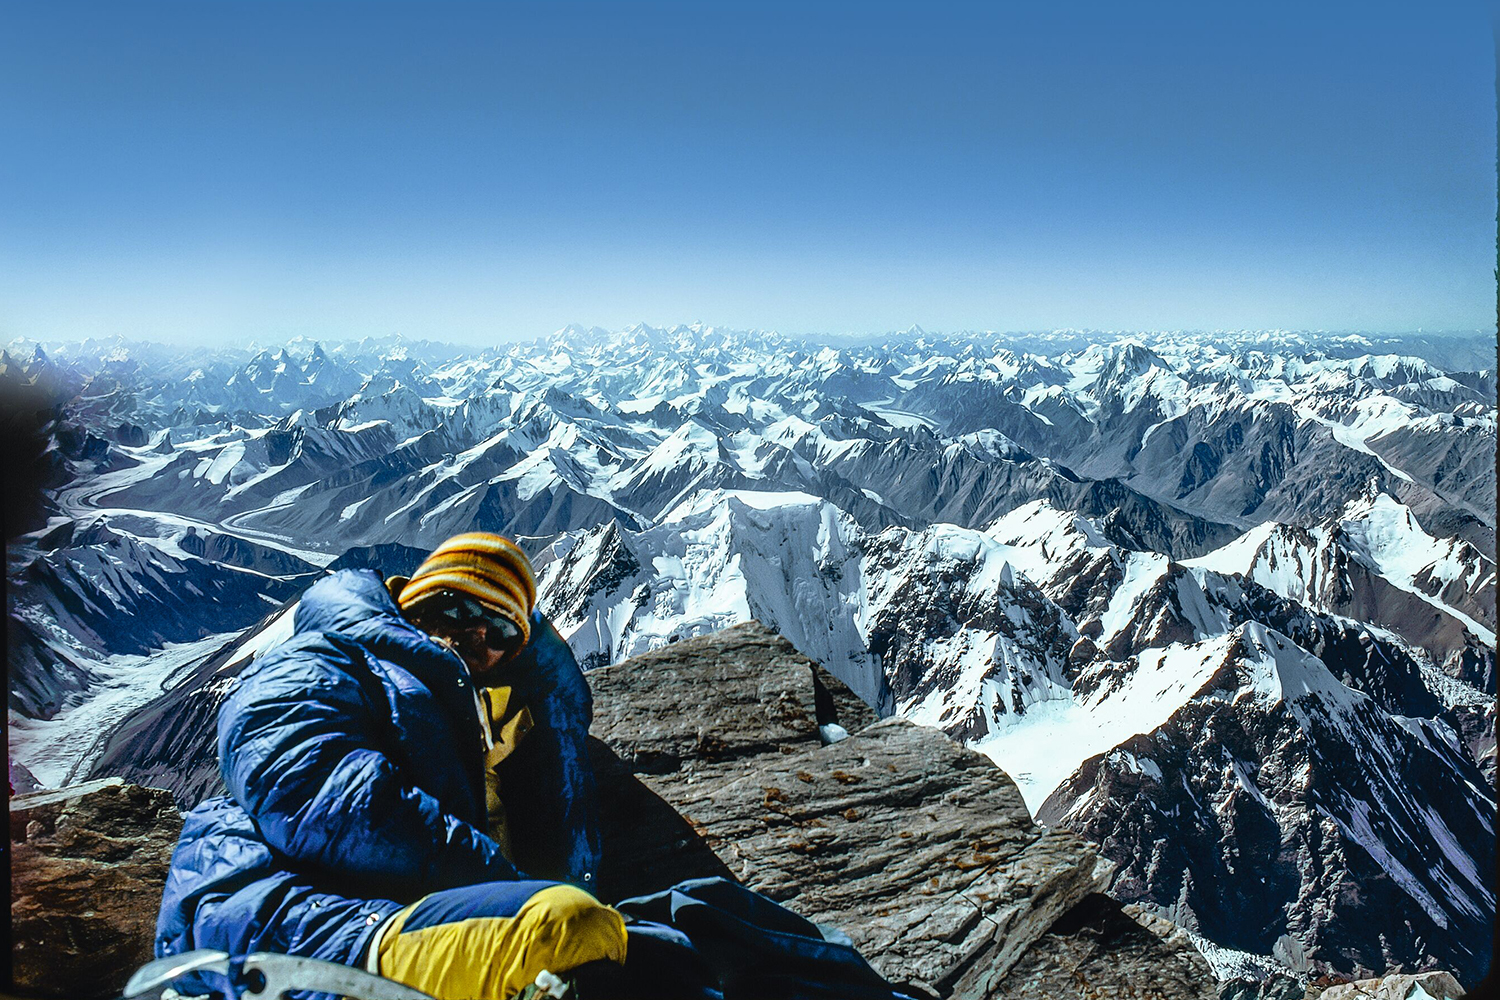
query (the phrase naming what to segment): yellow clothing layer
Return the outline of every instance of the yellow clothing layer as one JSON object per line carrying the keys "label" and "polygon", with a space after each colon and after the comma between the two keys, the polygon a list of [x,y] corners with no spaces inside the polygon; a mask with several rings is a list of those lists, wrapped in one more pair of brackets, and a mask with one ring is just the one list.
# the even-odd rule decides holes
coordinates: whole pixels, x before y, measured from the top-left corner
{"label": "yellow clothing layer", "polygon": [[485,779],[488,834],[500,845],[505,858],[514,862],[505,810],[500,794],[500,777],[496,769],[514,750],[534,725],[529,707],[512,704],[512,688],[505,686],[478,689],[477,695],[481,700],[481,720],[486,734]]}
{"label": "yellow clothing layer", "polygon": [[408,919],[430,896],[397,912],[383,932],[378,945],[378,974],[422,991],[439,1000],[508,1000],[533,983],[543,970],[560,975],[591,961],[608,960],[623,964],[626,952],[626,932],[623,916],[582,890],[563,883],[536,890],[512,916],[473,916],[406,932],[403,928]]}
{"label": "yellow clothing layer", "polygon": [[408,579],[396,575],[387,580],[388,589],[404,613],[410,612],[422,601],[446,590],[468,595],[504,615],[521,629],[523,645],[530,637],[530,614],[536,603],[536,584],[529,559],[515,543],[501,535],[483,532],[472,532],[453,536],[437,547]]}

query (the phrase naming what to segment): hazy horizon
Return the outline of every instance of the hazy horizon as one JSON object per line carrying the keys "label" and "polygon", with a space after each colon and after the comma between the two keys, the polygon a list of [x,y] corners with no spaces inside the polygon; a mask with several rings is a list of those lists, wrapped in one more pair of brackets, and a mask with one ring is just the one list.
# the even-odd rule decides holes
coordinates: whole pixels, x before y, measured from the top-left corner
{"label": "hazy horizon", "polygon": [[560,324],[547,331],[503,340],[462,340],[437,336],[417,336],[395,331],[320,335],[316,334],[223,338],[212,344],[119,334],[92,335],[83,337],[33,337],[19,334],[0,343],[0,349],[11,351],[23,346],[39,345],[46,349],[81,346],[90,342],[115,343],[132,347],[159,347],[184,350],[227,350],[252,352],[293,345],[330,347],[387,341],[474,351],[528,344],[576,329],[586,333],[601,331],[613,337],[643,326],[654,331],[669,332],[685,327],[725,333],[767,335],[816,345],[871,346],[884,339],[894,344],[916,334],[938,340],[1014,338],[1017,342],[1036,339],[1101,336],[1111,338],[1111,342],[1137,337],[1154,338],[1180,334],[1185,337],[1226,338],[1272,336],[1315,340],[1363,337],[1384,341],[1414,339],[1448,340],[1488,339],[1494,332],[1483,330],[1305,330],[1238,328],[1208,330],[1196,329],[1102,329],[1059,327],[1025,330],[937,330],[916,323],[903,329],[847,333],[822,331],[792,332],[709,323],[647,323],[641,321],[612,329],[593,324]]}

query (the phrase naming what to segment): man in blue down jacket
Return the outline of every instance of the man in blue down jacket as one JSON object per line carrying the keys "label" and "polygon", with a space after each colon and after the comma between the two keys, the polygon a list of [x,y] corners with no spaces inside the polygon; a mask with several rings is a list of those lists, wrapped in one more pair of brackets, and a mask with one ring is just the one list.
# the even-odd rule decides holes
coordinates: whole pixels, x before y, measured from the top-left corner
{"label": "man in blue down jacket", "polygon": [[566,645],[535,607],[535,587],[529,561],[507,538],[476,531],[447,540],[408,580],[363,570],[337,572],[307,589],[295,613],[293,637],[257,658],[234,683],[219,712],[219,764],[230,795],[207,800],[188,813],[166,885],[155,946],[158,957],[198,948],[303,955],[366,968],[441,998],[506,998],[569,986],[568,998],[871,997],[898,997],[852,948],[823,940],[813,924],[723,879],[684,883],[663,893],[606,906],[590,894],[601,852],[593,778],[585,745],[592,709],[589,687]]}

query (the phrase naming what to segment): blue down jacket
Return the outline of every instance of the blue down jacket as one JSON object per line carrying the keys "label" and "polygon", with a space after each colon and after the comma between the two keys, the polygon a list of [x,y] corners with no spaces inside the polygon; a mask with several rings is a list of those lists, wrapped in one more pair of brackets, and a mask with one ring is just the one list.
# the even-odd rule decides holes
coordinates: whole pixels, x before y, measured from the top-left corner
{"label": "blue down jacket", "polygon": [[501,782],[516,867],[487,834],[480,727],[468,672],[462,660],[404,620],[376,572],[346,569],[319,580],[301,598],[293,637],[256,659],[236,681],[217,718],[220,767],[230,795],[206,800],[188,813],[165,886],[155,945],[158,957],[204,947],[240,954],[264,950],[361,965],[369,939],[382,917],[430,892],[485,881],[530,877],[567,881],[590,889],[600,852],[594,780],[584,745],[593,710],[588,686],[565,643],[538,613],[527,648],[507,667],[507,681],[532,713],[535,726],[504,764]]}

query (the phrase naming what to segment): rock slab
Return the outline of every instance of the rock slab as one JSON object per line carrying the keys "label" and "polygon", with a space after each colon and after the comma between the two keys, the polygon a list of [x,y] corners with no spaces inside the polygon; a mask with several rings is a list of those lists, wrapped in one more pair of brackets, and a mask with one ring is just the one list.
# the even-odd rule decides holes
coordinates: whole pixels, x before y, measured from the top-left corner
{"label": "rock slab", "polygon": [[170,792],[126,784],[116,777],[62,789],[19,795],[10,800],[11,842],[13,853],[12,905],[14,982],[17,989],[36,995],[79,998],[116,997],[130,971],[151,959],[156,920],[172,851],[182,824]]}
{"label": "rock slab", "polygon": [[1395,974],[1328,987],[1318,995],[1318,1000],[1454,1000],[1466,994],[1456,979],[1447,972],[1435,971],[1417,974]]}
{"label": "rock slab", "polygon": [[[595,694],[595,735],[635,771],[642,783],[674,809],[739,880],[810,919],[843,929],[882,974],[935,996],[994,997],[1006,972],[1057,919],[1096,889],[1097,854],[1078,837],[1034,824],[1013,781],[987,758],[950,740],[941,732],[894,719],[879,721],[842,686],[760,623],[751,622],[705,637],[691,639],[589,674]],[[853,735],[825,746],[819,728],[835,723]]]}
{"label": "rock slab", "polygon": [[1211,968],[1182,930],[1157,917],[1160,928],[1145,926],[1114,899],[1095,893],[1069,911],[1038,940],[1003,978],[994,996],[999,1000],[1027,1000],[1038,997],[1061,1000],[1205,1000],[1216,996],[1217,986]]}

